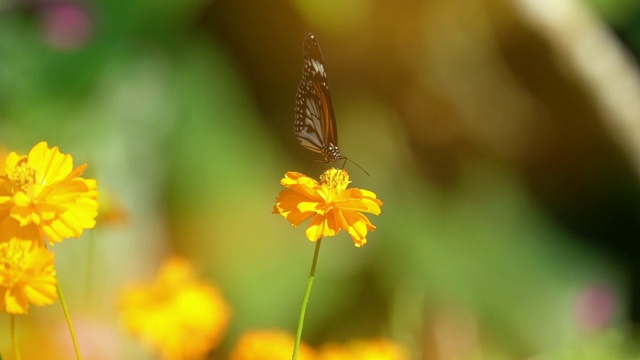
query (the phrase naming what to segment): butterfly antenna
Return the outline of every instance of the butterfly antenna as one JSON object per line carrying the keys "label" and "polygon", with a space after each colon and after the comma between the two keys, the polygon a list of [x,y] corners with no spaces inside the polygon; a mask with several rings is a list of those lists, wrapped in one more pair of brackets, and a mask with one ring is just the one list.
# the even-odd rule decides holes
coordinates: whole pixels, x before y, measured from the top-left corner
{"label": "butterfly antenna", "polygon": [[350,159],[346,157],[344,157],[345,161],[344,165],[343,163],[343,169],[346,162],[347,161],[348,161],[352,163],[358,167],[360,169],[369,177],[370,177],[370,175],[365,169],[355,162]]}

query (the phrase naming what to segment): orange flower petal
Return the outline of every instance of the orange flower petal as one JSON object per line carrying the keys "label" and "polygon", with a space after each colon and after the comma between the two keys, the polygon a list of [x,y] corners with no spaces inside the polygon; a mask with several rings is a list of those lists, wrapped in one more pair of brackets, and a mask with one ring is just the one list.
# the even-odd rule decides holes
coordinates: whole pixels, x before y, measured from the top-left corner
{"label": "orange flower petal", "polygon": [[374,230],[375,228],[364,215],[356,212],[343,212],[345,219],[346,225],[344,228],[351,236],[354,243],[356,247],[360,247],[367,243],[367,239],[366,238],[368,231]]}

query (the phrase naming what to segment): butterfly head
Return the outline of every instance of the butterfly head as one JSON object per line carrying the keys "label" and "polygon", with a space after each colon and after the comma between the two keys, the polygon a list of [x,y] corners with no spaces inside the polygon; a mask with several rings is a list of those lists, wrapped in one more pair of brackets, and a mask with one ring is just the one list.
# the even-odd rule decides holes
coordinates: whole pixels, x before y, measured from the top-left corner
{"label": "butterfly head", "polygon": [[345,158],[340,152],[338,146],[332,143],[329,143],[322,151],[322,155],[324,155],[326,163],[333,162],[344,159]]}

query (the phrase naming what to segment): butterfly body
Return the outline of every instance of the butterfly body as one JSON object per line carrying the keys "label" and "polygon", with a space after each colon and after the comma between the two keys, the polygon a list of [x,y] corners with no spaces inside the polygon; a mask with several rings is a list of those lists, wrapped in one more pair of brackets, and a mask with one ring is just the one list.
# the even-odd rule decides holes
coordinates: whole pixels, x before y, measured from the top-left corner
{"label": "butterfly body", "polygon": [[335,117],[332,104],[327,75],[324,64],[324,60],[315,35],[310,34],[304,39],[303,50],[303,76],[297,90],[295,111],[294,132],[301,145],[308,149],[324,156],[323,162],[327,163],[345,159],[339,150]]}

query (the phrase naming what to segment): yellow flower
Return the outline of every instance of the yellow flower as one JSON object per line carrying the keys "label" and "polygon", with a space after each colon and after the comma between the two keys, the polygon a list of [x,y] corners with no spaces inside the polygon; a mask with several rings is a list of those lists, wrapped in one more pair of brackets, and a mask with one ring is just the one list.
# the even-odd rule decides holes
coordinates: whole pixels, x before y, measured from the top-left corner
{"label": "yellow flower", "polygon": [[57,298],[56,281],[56,272],[54,266],[54,253],[44,248],[31,241],[12,239],[5,242],[0,243],[0,312],[3,308],[7,313],[16,314],[27,314],[30,304],[41,306],[53,303]]}
{"label": "yellow flower", "polygon": [[349,182],[349,176],[346,170],[332,168],[321,174],[321,183],[303,174],[295,172],[287,172],[281,183],[288,190],[282,190],[276,200],[273,214],[282,214],[293,226],[297,226],[306,220],[312,218],[306,232],[307,238],[312,241],[316,241],[324,236],[335,236],[343,229],[350,234],[356,247],[360,247],[367,243],[367,232],[377,228],[360,212],[368,212],[376,215],[380,215],[382,202],[376,198],[376,194],[370,191],[356,188],[346,189]]}
{"label": "yellow flower", "polygon": [[49,148],[46,142],[40,142],[32,148],[26,157],[13,152],[6,156],[4,163],[4,175],[0,176],[0,242],[14,237],[33,240],[44,246],[45,237],[51,244],[70,237],[79,238],[84,229],[94,228],[98,205],[97,181],[80,177],[87,166],[84,164],[74,169],[71,155],[60,153],[58,147]]}
{"label": "yellow flower", "polygon": [[[287,360],[291,359],[295,340],[293,336],[286,332],[274,330],[264,330],[260,331],[251,331],[244,334],[240,337],[236,346],[232,351],[230,356],[230,360]],[[298,354],[298,360],[311,360],[315,359],[315,353],[312,348],[305,344],[301,344]]]}
{"label": "yellow flower", "polygon": [[403,348],[389,340],[383,339],[368,340],[358,339],[350,341],[345,344],[340,344],[330,343],[323,346],[320,351],[319,360],[408,360],[409,356]]}
{"label": "yellow flower", "polygon": [[[5,147],[1,145],[0,146],[0,164],[4,164],[6,158],[9,153]],[[5,171],[4,166],[0,166],[0,176],[4,176],[5,175]]]}
{"label": "yellow flower", "polygon": [[229,321],[230,311],[226,303],[215,287],[195,278],[192,267],[187,260],[176,256],[170,258],[162,265],[154,282],[150,284],[141,283],[130,286],[123,291],[120,298],[120,310],[123,323],[129,331],[164,359],[203,359],[209,351],[218,345]]}

